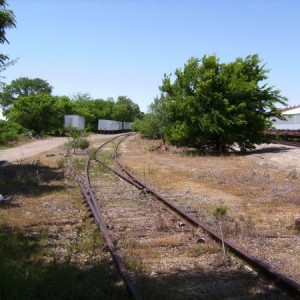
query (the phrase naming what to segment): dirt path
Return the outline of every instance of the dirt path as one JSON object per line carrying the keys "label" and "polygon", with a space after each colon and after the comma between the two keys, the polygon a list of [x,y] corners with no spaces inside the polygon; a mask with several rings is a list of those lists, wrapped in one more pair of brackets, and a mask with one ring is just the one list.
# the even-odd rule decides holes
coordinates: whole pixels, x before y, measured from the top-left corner
{"label": "dirt path", "polygon": [[300,153],[300,147],[289,146],[277,144],[263,144],[258,146],[255,153],[250,155],[253,157],[257,157],[268,162],[269,163],[280,169],[285,169],[285,171],[291,170],[295,170],[300,171],[300,159],[299,161]]}
{"label": "dirt path", "polygon": [[[10,162],[15,161],[22,160],[34,157],[42,153],[61,146],[68,141],[68,137],[53,137],[45,139],[38,140],[16,147],[4,150],[0,150],[0,161],[8,161]],[[89,141],[94,141],[98,139],[109,138],[115,135],[112,135],[95,134],[88,137]]]}
{"label": "dirt path", "polygon": [[41,140],[39,140],[32,142],[13,148],[4,150],[0,150],[0,161],[3,160],[13,162],[11,161],[21,160],[33,157],[43,152],[48,151],[59,146],[63,145],[68,139],[67,137],[56,137],[47,139]]}

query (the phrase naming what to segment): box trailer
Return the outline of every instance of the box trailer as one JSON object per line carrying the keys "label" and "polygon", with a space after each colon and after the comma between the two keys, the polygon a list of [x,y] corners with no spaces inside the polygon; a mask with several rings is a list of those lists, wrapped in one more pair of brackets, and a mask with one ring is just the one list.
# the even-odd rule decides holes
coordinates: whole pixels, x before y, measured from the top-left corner
{"label": "box trailer", "polygon": [[98,119],[98,130],[101,131],[113,132],[121,130],[119,129],[120,127],[119,122],[111,120]]}
{"label": "box trailer", "polygon": [[64,118],[64,127],[67,128],[69,127],[74,128],[80,130],[84,130],[85,126],[85,121],[84,117],[77,115],[65,115]]}

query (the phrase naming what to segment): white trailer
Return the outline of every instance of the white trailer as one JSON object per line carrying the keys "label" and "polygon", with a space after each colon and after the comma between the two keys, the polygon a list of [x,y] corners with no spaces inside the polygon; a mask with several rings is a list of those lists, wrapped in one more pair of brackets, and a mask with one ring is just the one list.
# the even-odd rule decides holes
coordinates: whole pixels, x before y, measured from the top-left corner
{"label": "white trailer", "polygon": [[77,115],[65,115],[64,118],[64,127],[67,128],[69,127],[74,128],[80,130],[84,130],[85,126],[85,121],[84,117]]}
{"label": "white trailer", "polygon": [[118,121],[116,121],[118,129],[118,131],[122,131],[123,129],[123,127],[122,122]]}
{"label": "white trailer", "polygon": [[130,122],[124,122],[111,120],[99,119],[98,122],[98,130],[104,132],[119,132],[130,131],[132,123]]}
{"label": "white trailer", "polygon": [[112,132],[120,130],[119,129],[119,125],[117,121],[108,120],[100,119],[98,121],[98,130],[101,131],[108,131]]}

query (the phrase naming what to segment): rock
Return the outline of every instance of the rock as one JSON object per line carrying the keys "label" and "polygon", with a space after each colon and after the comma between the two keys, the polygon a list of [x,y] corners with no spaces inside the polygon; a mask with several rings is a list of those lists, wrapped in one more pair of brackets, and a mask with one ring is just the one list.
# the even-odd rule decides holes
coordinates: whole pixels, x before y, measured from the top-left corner
{"label": "rock", "polygon": [[197,243],[204,244],[206,242],[204,238],[203,237],[199,237],[197,241]]}
{"label": "rock", "polygon": [[258,276],[258,273],[249,266],[247,264],[246,266],[245,264],[244,269],[251,274],[256,277]]}
{"label": "rock", "polygon": [[178,226],[183,227],[185,226],[185,223],[183,222],[179,222]]}
{"label": "rock", "polygon": [[300,217],[297,217],[294,222],[295,227],[296,229],[300,230]]}
{"label": "rock", "polygon": [[114,225],[110,223],[109,224],[108,222],[107,227],[109,230],[114,229]]}

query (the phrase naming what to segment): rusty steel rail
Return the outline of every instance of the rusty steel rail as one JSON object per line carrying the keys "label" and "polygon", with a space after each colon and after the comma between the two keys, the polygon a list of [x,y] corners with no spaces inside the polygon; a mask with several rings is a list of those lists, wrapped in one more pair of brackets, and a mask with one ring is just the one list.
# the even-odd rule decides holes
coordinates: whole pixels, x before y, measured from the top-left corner
{"label": "rusty steel rail", "polygon": [[[141,299],[138,291],[132,280],[130,275],[123,262],[112,239],[109,234],[107,227],[107,225],[104,220],[103,216],[97,203],[96,198],[90,184],[90,179],[88,170],[90,166],[90,157],[86,164],[84,177],[84,181],[77,175],[74,167],[71,161],[71,155],[69,151],[68,158],[69,166],[78,185],[82,194],[86,201],[91,211],[93,216],[97,223],[102,233],[108,249],[116,266],[119,273],[123,279],[126,285],[128,291],[134,299]],[[101,145],[97,150],[97,151],[110,142],[116,138],[116,137],[111,140]]]}
{"label": "rusty steel rail", "polygon": [[[260,260],[248,252],[244,249],[240,248],[231,241],[223,238],[223,244],[239,257],[248,263],[252,266],[259,270],[269,278],[277,285],[281,287],[290,294],[294,296],[300,296],[300,284],[299,284],[288,277],[278,272],[269,265]],[[195,218],[191,216],[170,201],[165,197],[146,185],[144,182],[138,179],[130,172],[126,168],[119,160],[115,154],[115,160],[119,167],[124,172],[128,175],[130,179],[122,178],[128,181],[128,182],[133,181],[135,186],[140,189],[143,189],[144,192],[149,193],[153,195],[171,209],[191,224],[196,227],[202,228],[205,231],[215,240],[222,243],[222,239],[221,235],[206,225]],[[119,172],[112,171],[116,174]]]}

